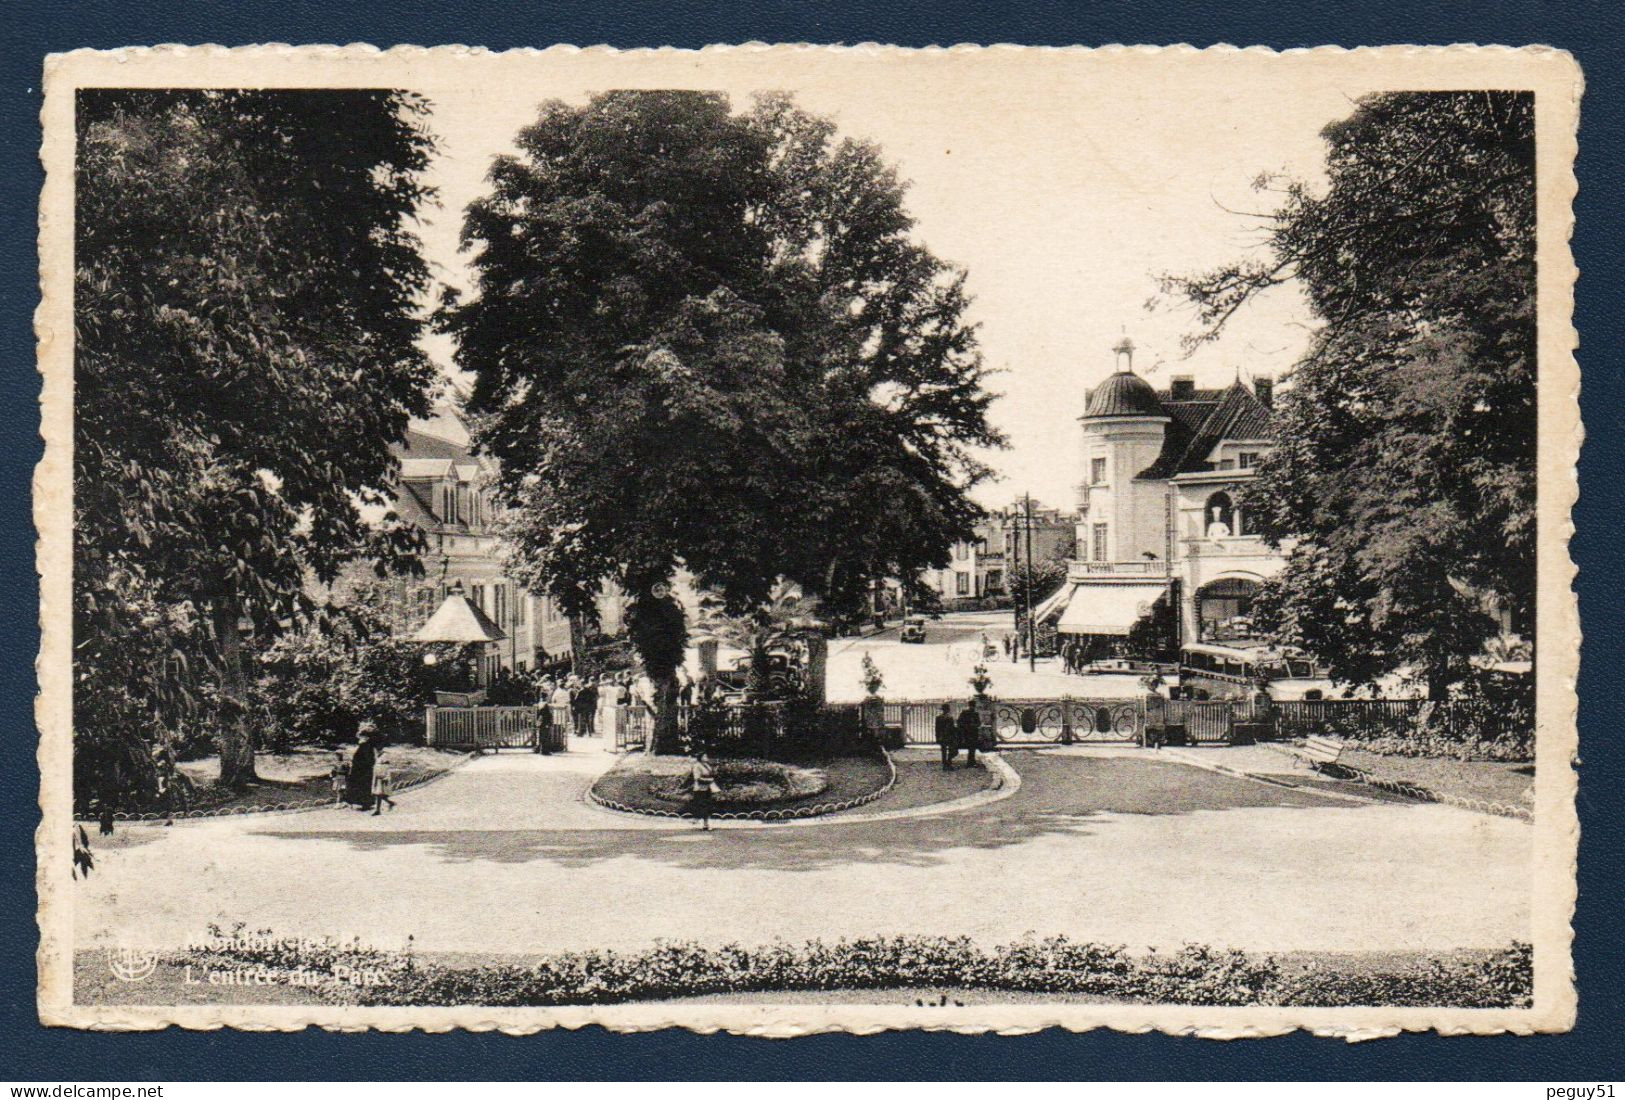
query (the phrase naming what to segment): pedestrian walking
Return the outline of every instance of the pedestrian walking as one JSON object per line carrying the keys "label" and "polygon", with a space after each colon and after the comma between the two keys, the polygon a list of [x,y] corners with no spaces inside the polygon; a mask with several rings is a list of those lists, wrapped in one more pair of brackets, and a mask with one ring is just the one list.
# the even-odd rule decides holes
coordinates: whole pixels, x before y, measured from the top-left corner
{"label": "pedestrian walking", "polygon": [[976,755],[980,737],[980,721],[976,711],[971,703],[967,703],[959,715],[956,724],[956,729],[958,744],[967,750],[967,767],[974,767],[976,763]]}
{"label": "pedestrian walking", "polygon": [[375,724],[370,719],[360,722],[358,728],[358,744],[349,758],[344,800],[364,811],[374,804],[373,781],[376,760],[381,748],[381,740],[377,737]]}
{"label": "pedestrian walking", "polygon": [[695,754],[691,763],[689,779],[690,783],[689,814],[701,820],[703,831],[710,831],[710,820],[714,810],[715,796],[718,790],[715,771],[705,751],[701,750]]}
{"label": "pedestrian walking", "polygon": [[391,768],[381,751],[374,762],[372,785],[372,793],[374,802],[373,816],[379,816],[386,802],[392,811],[396,805],[392,795],[394,782]]}
{"label": "pedestrian walking", "polygon": [[935,720],[935,739],[939,747],[942,767],[945,771],[952,769],[952,760],[955,753],[956,731],[955,722],[951,712],[951,704],[944,702]]}

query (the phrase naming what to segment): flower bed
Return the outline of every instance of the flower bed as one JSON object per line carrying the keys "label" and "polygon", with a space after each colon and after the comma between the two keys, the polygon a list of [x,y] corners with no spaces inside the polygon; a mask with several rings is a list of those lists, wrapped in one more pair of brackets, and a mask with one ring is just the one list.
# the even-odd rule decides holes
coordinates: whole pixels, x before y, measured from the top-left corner
{"label": "flower bed", "polygon": [[[891,788],[897,776],[888,757],[832,757],[811,765],[745,759],[720,761],[715,766],[723,792],[717,799],[714,818],[725,820],[787,820],[835,813],[872,802]],[[594,803],[613,810],[650,816],[687,818],[689,760],[679,757],[653,757],[638,755],[625,758],[595,782],[588,795]]]}
{"label": "flower bed", "polygon": [[[423,1006],[541,1006],[618,1003],[694,996],[933,988],[1085,995],[1139,1004],[1517,1008],[1531,1004],[1533,955],[1528,944],[1516,943],[1501,951],[1423,956],[1373,965],[1354,958],[1321,955],[1310,966],[1286,966],[1274,958],[1192,944],[1168,953],[1129,954],[1123,947],[1075,941],[1055,935],[986,948],[965,937],[906,935],[758,946],[664,943],[639,952],[596,950],[549,955],[529,965],[444,965],[417,959],[409,952],[379,952],[354,944],[310,945],[260,934],[217,945],[202,962],[265,973],[269,984],[291,984],[296,973],[332,972],[337,965],[375,972],[388,980],[361,986],[333,984],[314,991],[318,997],[350,1003]],[[178,965],[201,960],[183,953],[167,961]]]}
{"label": "flower bed", "polygon": [[[799,767],[772,761],[751,759],[721,760],[713,768],[719,790],[715,797],[718,805],[724,807],[757,807],[772,804],[791,804],[821,793],[829,787],[827,773],[822,769]],[[691,790],[688,773],[674,775],[656,776],[649,780],[650,791],[659,800],[677,805],[687,803]]]}
{"label": "flower bed", "polygon": [[1532,810],[1533,766],[1511,763],[1387,755],[1372,751],[1365,743],[1348,744],[1339,759],[1338,767],[1373,785],[1411,797],[1450,804],[1503,816],[1528,817]]}
{"label": "flower bed", "polygon": [[[256,762],[261,779],[240,792],[217,786],[209,778],[219,769],[216,757],[186,763],[181,768],[196,784],[187,809],[117,810],[114,821],[140,823],[327,808],[335,804],[328,771],[332,762],[332,750],[310,750],[301,752],[259,755]],[[429,783],[470,758],[470,754],[422,747],[390,745],[386,749],[395,774],[395,791],[399,793]],[[97,820],[93,814],[76,816],[81,821]]]}

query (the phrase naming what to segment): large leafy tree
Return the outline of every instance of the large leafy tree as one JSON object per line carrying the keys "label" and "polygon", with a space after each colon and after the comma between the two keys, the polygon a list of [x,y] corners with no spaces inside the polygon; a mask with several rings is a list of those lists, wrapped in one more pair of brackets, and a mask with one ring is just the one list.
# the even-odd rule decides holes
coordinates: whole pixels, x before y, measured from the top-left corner
{"label": "large leafy tree", "polygon": [[[420,179],[432,144],[420,121],[427,105],[401,92],[84,91],[79,95],[75,275],[75,727],[85,760],[139,760],[141,745],[205,710],[218,731],[222,783],[240,785],[254,779],[253,745],[246,714],[245,626],[269,633],[298,613],[307,576],[328,580],[357,553],[409,564],[414,539],[399,525],[363,523],[361,505],[386,503],[396,465],[389,449],[413,415],[425,413],[435,371],[416,345],[427,275],[409,220],[428,195]],[[110,764],[103,783],[121,785]]]}
{"label": "large leafy tree", "polygon": [[465,233],[478,283],[476,296],[447,306],[442,323],[458,340],[458,363],[476,377],[469,404],[479,445],[498,457],[522,573],[574,614],[592,616],[592,596],[607,577],[620,582],[632,600],[628,627],[660,695],[660,740],[666,744],[682,615],[659,590],[682,565],[738,615],[763,609],[781,578],[833,606],[859,599],[876,576],[908,576],[944,557],[980,514],[964,491],[985,473],[967,448],[995,444],[962,277],[913,240],[902,184],[871,144],[837,139],[833,125],[773,96],[738,115],[720,94],[615,91],[579,107],[550,102],[490,173],[491,193],[470,206]]}
{"label": "large leafy tree", "polygon": [[1275,544],[1290,547],[1287,569],[1265,592],[1259,611],[1285,636],[1326,660],[1339,678],[1360,683],[1403,667],[1424,675],[1434,698],[1460,678],[1495,627],[1483,607],[1490,596],[1528,622],[1534,606],[1536,393],[1534,110],[1528,92],[1381,93],[1361,101],[1352,115],[1326,128],[1328,186],[1321,193],[1294,182],[1268,224],[1269,256],[1167,284],[1195,305],[1202,324],[1195,341],[1216,337],[1225,320],[1252,296],[1289,280],[1302,286],[1320,323],[1278,404],[1279,448],[1262,463],[1250,501],[1261,530]]}

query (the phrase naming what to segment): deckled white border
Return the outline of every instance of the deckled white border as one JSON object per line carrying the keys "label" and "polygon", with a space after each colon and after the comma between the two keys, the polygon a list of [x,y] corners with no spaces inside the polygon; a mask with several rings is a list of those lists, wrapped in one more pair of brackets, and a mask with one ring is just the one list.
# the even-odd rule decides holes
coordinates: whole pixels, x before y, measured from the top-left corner
{"label": "deckled white border", "polygon": [[[42,636],[38,669],[42,824],[36,836],[41,1020],[47,1024],[115,1030],[165,1027],[251,1029],[499,1030],[515,1034],[596,1024],[630,1032],[675,1027],[774,1037],[833,1031],[864,1033],[903,1028],[1020,1034],[1051,1027],[1168,1032],[1222,1038],[1274,1035],[1300,1028],[1355,1040],[1429,1029],[1445,1034],[1556,1031],[1571,1028],[1577,1011],[1570,952],[1578,826],[1574,807],[1579,623],[1568,544],[1578,487],[1576,465],[1581,439],[1573,304],[1572,209],[1581,73],[1571,54],[1546,47],[1411,46],[1293,49],[1171,46],[1041,47],[960,45],[913,50],[867,43],[849,47],[750,43],[692,50],[562,46],[500,52],[461,46],[162,46],[59,54],[46,58],[43,159],[47,175],[40,208],[41,302],[36,317],[45,454],[34,476]],[[1531,89],[1537,93],[1540,392],[1537,765],[1532,917],[1535,949],[1535,1007],[1527,1010],[1241,1008],[1121,1005],[982,1005],[923,1009],[909,1006],[664,1004],[533,1009],[238,1006],[115,1007],[71,1004],[74,886],[69,864],[70,775],[73,93],[87,86],[415,86],[428,67],[478,66],[486,78],[521,79],[527,67],[573,65],[604,79],[639,85],[702,86],[725,68],[770,68],[764,87],[789,66],[838,72],[844,65],[922,65],[1126,65],[1145,78],[1191,66],[1258,65],[1303,71],[1306,81],[1349,80],[1398,89],[1481,87]]]}

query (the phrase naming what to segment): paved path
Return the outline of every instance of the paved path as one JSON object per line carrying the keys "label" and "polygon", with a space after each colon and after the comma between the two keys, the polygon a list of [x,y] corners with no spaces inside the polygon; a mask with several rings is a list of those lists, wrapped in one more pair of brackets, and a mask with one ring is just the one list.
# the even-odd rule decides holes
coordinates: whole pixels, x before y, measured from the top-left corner
{"label": "paved path", "polygon": [[1142,946],[1198,941],[1262,950],[1399,950],[1501,945],[1528,934],[1529,826],[1437,805],[1343,801],[1204,771],[1145,753],[1074,748],[1003,754],[1023,776],[1016,795],[963,812],[908,820],[704,833],[642,818],[608,815],[580,798],[609,758],[595,752],[548,757],[514,753],[477,759],[435,783],[402,796],[400,809],[376,818],[349,809],[127,829],[97,845],[96,872],[76,887],[78,942],[83,947],[177,944],[202,937],[209,922],[287,935],[360,937],[382,947],[413,940],[421,950],[520,952],[647,945],[657,938],[755,942],[891,932],[964,933],[988,942],[1006,942],[1031,931]]}

